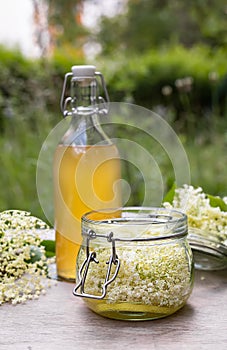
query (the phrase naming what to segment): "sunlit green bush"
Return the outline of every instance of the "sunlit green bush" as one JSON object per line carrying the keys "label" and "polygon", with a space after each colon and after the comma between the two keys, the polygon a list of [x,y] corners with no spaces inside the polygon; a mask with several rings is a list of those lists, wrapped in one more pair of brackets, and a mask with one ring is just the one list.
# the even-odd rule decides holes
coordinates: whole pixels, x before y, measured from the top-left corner
{"label": "sunlit green bush", "polygon": [[[102,71],[106,80],[111,100],[115,102],[128,101],[155,110],[169,121],[174,128],[179,132],[190,159],[192,174],[192,182],[196,185],[202,184],[207,193],[226,195],[226,175],[225,171],[226,147],[226,134],[227,126],[225,105],[224,101],[226,94],[224,79],[226,72],[226,54],[220,50],[213,53],[205,48],[195,48],[187,51],[179,46],[169,50],[157,51],[151,51],[143,56],[131,57],[115,57],[95,62],[97,69]],[[10,51],[0,47],[0,161],[1,165],[0,182],[0,210],[15,208],[31,211],[34,215],[44,218],[36,193],[36,164],[41,146],[49,132],[62,118],[59,103],[64,75],[73,64],[83,64],[84,62],[74,62],[62,56],[55,57],[51,60],[29,60],[16,51]],[[143,197],[144,188],[141,184],[141,177],[131,169],[126,167],[124,175],[133,185],[132,192],[134,197],[130,199],[130,204],[140,204]],[[169,182],[166,186],[171,185],[172,168],[163,160],[161,164],[164,181]],[[130,140],[133,136],[128,129],[127,136]],[[212,127],[220,125],[219,129]],[[222,102],[220,96],[224,96]]]}
{"label": "sunlit green bush", "polygon": [[185,118],[185,112],[190,113],[196,113],[199,117],[199,119],[206,118],[206,111],[215,107],[217,111],[223,114],[226,113],[227,75],[226,56],[226,51],[222,49],[218,49],[213,52],[209,48],[200,46],[187,49],[180,46],[173,46],[175,47],[159,50],[151,50],[143,55],[115,57],[105,61],[103,67],[110,89],[111,99],[115,101],[127,101],[153,109],[157,105],[167,106],[173,115],[173,120]]}

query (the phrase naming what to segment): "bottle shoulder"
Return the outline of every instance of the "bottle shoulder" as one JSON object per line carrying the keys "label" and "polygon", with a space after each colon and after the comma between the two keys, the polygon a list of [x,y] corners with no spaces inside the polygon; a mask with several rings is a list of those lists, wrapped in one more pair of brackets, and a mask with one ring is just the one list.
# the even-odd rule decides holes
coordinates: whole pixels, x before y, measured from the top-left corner
{"label": "bottle shoulder", "polygon": [[92,116],[80,117],[74,116],[71,120],[69,127],[61,139],[60,144],[65,145],[80,145],[82,146],[98,144],[100,143],[108,145],[113,144],[109,138],[104,131],[98,121],[96,116]]}

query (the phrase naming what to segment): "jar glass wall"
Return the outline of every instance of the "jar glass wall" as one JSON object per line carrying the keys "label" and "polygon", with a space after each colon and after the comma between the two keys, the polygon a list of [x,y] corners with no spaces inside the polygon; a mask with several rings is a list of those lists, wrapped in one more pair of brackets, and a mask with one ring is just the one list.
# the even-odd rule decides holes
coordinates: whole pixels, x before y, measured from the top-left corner
{"label": "jar glass wall", "polygon": [[82,226],[83,242],[77,260],[77,284],[74,290],[75,295],[83,297],[88,307],[95,312],[103,316],[116,319],[135,320],[148,320],[168,316],[184,306],[193,289],[193,259],[191,249],[187,240],[187,216],[177,211],[159,208],[118,208],[118,209],[95,211],[85,214],[82,219]]}

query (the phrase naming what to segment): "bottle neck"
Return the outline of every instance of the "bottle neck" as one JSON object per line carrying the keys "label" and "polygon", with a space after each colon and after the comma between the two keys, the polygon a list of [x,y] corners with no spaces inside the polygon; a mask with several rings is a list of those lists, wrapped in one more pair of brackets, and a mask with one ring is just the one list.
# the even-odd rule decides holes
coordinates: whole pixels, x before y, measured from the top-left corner
{"label": "bottle neck", "polygon": [[71,123],[69,128],[63,137],[61,143],[65,145],[75,145],[84,146],[98,144],[111,144],[111,142],[103,130],[99,122],[100,107],[99,102],[99,97],[98,85],[97,81],[95,77],[85,77],[81,78],[73,78],[71,81],[71,96],[70,100],[71,104]]}
{"label": "bottle neck", "polygon": [[81,79],[72,79],[71,84],[71,94],[72,98],[71,100],[72,110],[74,114],[86,115],[93,114],[95,113],[98,106],[97,95],[98,97],[98,86],[97,82],[95,78],[83,78]]}

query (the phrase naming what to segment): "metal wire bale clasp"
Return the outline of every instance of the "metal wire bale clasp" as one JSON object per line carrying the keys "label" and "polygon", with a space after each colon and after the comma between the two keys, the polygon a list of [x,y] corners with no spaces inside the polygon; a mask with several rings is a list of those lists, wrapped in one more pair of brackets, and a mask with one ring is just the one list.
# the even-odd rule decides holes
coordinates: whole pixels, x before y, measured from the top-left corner
{"label": "metal wire bale clasp", "polygon": [[[116,253],[115,240],[112,232],[106,236],[101,235],[97,235],[94,231],[90,230],[87,234],[86,247],[86,257],[81,266],[78,272],[78,282],[73,291],[73,295],[77,296],[96,299],[103,299],[107,292],[107,287],[110,283],[114,281],[119,271],[120,265],[120,261]],[[91,239],[97,238],[95,237],[106,237],[107,241],[112,243],[112,253],[109,259],[106,263],[108,265],[104,283],[102,287],[102,295],[94,295],[86,293],[84,289],[85,287],[85,283],[89,268],[90,264],[94,263],[98,264],[99,262],[96,257],[96,252],[94,251],[90,252],[89,244]],[[114,264],[116,266],[113,276],[110,278],[111,271]]]}
{"label": "metal wire bale clasp", "polygon": [[[101,85],[104,95],[105,96],[96,95],[92,96],[93,100],[97,101],[94,103],[97,108],[98,106],[98,114],[102,115],[106,115],[108,112],[110,99],[109,101],[109,96],[106,85],[103,75],[99,72],[94,72],[94,76],[89,77],[94,79],[95,82],[96,80],[97,85]],[[65,74],[63,85],[60,102],[60,107],[64,117],[72,115],[72,105],[71,107],[72,102],[76,100],[75,96],[66,96],[66,91],[69,84],[69,80],[71,77],[71,82],[76,79],[77,79],[73,74],[72,72],[69,72]]]}

